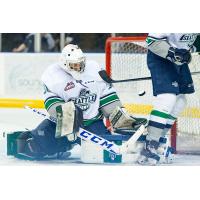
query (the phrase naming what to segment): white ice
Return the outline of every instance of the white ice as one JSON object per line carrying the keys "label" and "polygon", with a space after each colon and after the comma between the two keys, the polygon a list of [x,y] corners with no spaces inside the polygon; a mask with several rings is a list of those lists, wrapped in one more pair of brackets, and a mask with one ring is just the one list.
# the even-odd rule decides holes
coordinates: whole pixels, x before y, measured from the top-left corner
{"label": "white ice", "polygon": [[[36,161],[29,161],[19,160],[13,157],[9,156],[7,156],[6,147],[6,134],[9,134],[9,132],[16,131],[22,131],[28,129],[32,129],[36,127],[44,118],[38,115],[33,113],[32,111],[24,109],[10,109],[4,108],[6,109],[0,109],[0,165],[14,165],[12,166],[19,165],[23,166],[28,165],[80,165],[82,164],[80,160],[80,148],[77,144],[71,152],[72,154],[68,160],[56,160]],[[168,165],[177,166],[200,166],[200,156],[198,155],[175,155],[175,156],[173,163]],[[137,164],[133,164],[131,165],[135,165]]]}

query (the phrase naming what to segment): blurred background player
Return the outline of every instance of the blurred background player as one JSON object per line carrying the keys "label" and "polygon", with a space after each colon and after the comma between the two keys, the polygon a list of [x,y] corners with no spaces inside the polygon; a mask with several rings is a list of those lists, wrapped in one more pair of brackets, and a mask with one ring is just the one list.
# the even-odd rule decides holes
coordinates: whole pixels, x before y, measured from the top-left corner
{"label": "blurred background player", "polygon": [[[72,149],[73,145],[81,142],[76,136],[76,132],[67,133],[63,138],[62,129],[64,132],[68,126],[73,127],[76,120],[85,129],[98,135],[105,135],[110,133],[105,126],[103,121],[103,117],[109,118],[113,129],[120,128],[127,128],[132,129],[137,128],[142,124],[146,124],[147,120],[142,118],[135,118],[129,115],[122,106],[122,105],[115,90],[112,85],[107,83],[102,80],[98,73],[101,69],[99,65],[94,61],[87,60],[80,48],[76,45],[69,44],[62,50],[60,62],[53,64],[46,69],[42,76],[42,80],[45,90],[44,94],[45,102],[45,108],[52,117],[57,118],[57,125],[48,119],[46,119],[35,129],[31,131],[23,132],[17,137],[17,152],[16,157],[21,158],[43,159],[47,156],[56,155],[60,158],[66,152]],[[76,108],[76,111],[81,114],[74,117],[74,119],[66,120],[69,119],[69,111],[72,101]],[[58,117],[60,113],[62,113],[62,118]],[[82,113],[83,121],[79,117]]]}
{"label": "blurred background player", "polygon": [[159,161],[162,154],[166,152],[167,145],[166,144],[166,134],[171,128],[177,118],[186,105],[186,99],[185,94],[189,94],[194,93],[194,89],[193,82],[190,71],[188,65],[191,60],[191,54],[194,50],[193,44],[196,39],[198,34],[171,33],[165,34],[167,33],[159,34],[153,33],[148,35],[146,41],[148,45],[147,64],[151,74],[152,80],[153,90],[153,94],[156,98],[153,104],[153,109],[151,112],[148,127],[147,126],[148,134],[147,139],[145,147],[141,153],[141,157],[139,158],[138,162],[142,164],[148,163],[151,164],[155,164]]}
{"label": "blurred background player", "polygon": [[[16,52],[34,52],[34,42],[35,34],[33,33],[29,33],[31,34],[28,34],[25,38],[24,42],[20,44],[17,48],[15,48],[11,51]],[[55,43],[54,39],[50,33],[41,33],[41,51],[44,52],[53,52],[55,47]]]}

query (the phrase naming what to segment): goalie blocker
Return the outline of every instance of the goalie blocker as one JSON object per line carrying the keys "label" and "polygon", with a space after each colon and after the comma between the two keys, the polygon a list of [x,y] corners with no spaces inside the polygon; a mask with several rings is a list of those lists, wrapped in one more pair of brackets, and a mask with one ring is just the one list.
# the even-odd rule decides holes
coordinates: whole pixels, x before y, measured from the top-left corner
{"label": "goalie blocker", "polygon": [[56,107],[57,117],[57,121],[56,132],[55,137],[57,138],[61,137],[66,136],[69,141],[74,142],[77,138],[77,134],[79,130],[80,127],[83,127],[83,115],[82,111],[79,107],[75,106],[73,102],[71,101],[64,104],[60,105]]}

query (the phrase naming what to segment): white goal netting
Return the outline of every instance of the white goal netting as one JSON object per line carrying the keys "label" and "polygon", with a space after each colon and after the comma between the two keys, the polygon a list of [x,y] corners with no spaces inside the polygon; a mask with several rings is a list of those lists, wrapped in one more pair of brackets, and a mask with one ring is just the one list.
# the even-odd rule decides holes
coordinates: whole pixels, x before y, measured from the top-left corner
{"label": "white goal netting", "polygon": [[[147,51],[145,42],[143,37],[134,39],[135,38],[124,39],[120,36],[119,40],[110,38],[107,42],[107,46],[108,50],[106,53],[106,57],[107,69],[108,72],[114,80],[129,79],[141,77],[146,77],[150,76],[150,74],[146,62],[146,55]],[[187,101],[188,103],[186,108],[177,121],[177,134],[176,138],[171,139],[176,140],[177,146],[177,150],[180,152],[200,152],[200,74],[196,75],[193,75],[193,79],[196,92],[193,94],[187,95]],[[115,86],[117,90],[122,101],[130,112],[136,115],[141,116],[148,116],[148,115],[152,108],[152,103],[153,99],[151,81],[146,79],[145,81],[141,81],[121,83],[116,83]],[[190,65],[191,72],[200,71],[200,56],[198,53],[194,53],[192,57],[192,61]],[[138,92],[145,90],[146,94],[143,96],[138,96]]]}

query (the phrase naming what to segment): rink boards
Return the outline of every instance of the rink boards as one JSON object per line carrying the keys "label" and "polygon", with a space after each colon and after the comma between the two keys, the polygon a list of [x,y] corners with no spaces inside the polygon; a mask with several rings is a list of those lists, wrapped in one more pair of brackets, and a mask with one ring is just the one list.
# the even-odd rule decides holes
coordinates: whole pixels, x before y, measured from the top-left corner
{"label": "rink boards", "polygon": [[[28,99],[10,98],[0,98],[0,108],[24,108],[24,106],[29,106],[33,108],[44,108],[44,101],[41,99]],[[151,106],[153,105],[141,104],[125,103],[124,105],[129,112],[133,114],[146,115],[148,115],[151,111],[153,107]],[[200,108],[195,108],[187,108],[182,112],[181,117],[196,118],[200,118]]]}

